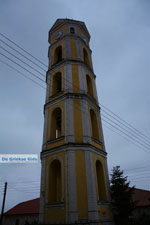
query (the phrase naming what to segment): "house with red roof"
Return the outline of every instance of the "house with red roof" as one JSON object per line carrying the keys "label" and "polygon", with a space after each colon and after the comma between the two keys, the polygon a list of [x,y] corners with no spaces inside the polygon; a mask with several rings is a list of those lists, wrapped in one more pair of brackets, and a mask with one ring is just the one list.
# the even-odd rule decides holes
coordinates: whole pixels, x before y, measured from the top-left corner
{"label": "house with red roof", "polygon": [[[28,222],[31,223],[35,221],[38,221],[39,213],[40,200],[41,199],[37,198],[35,199],[34,199],[24,202],[18,204],[6,212],[5,211],[4,218],[4,225],[25,225],[27,221]],[[133,215],[134,215],[134,217],[141,215],[144,213],[150,215],[150,191],[139,189],[135,189],[133,197],[133,201],[137,201],[137,205]]]}
{"label": "house with red roof", "polygon": [[133,197],[133,201],[137,202],[136,205],[136,210],[135,208],[133,216],[136,217],[138,216],[139,217],[144,213],[150,215],[150,191],[140,189],[136,189],[136,187],[134,193]]}
{"label": "house with red roof", "polygon": [[25,222],[31,223],[35,221],[38,221],[39,214],[40,198],[36,198],[28,201],[22,202],[18,204],[6,212],[5,211],[3,224],[6,225],[24,225],[27,223]]}

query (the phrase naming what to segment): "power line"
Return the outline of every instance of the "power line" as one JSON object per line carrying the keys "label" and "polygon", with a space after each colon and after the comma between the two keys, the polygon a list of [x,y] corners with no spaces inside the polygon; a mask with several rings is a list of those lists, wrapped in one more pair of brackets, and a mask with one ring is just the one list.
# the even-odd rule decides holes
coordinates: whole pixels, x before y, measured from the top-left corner
{"label": "power line", "polygon": [[[12,41],[4,35],[0,33],[0,35],[7,39],[8,40],[12,43],[14,44],[19,48],[30,55],[30,56],[39,61],[39,60],[28,52],[26,51],[14,42]],[[137,133],[138,130],[136,129],[128,123],[119,117],[110,110],[106,107],[103,105],[103,107],[107,109],[108,110],[109,110],[109,112],[110,112],[118,118],[127,124],[134,129],[135,132],[135,129]],[[105,113],[109,114],[108,113],[108,112],[106,112],[104,109],[103,111],[105,111]],[[126,125],[122,123],[123,125],[127,127]],[[41,75],[45,77],[43,74]],[[22,55],[24,56],[23,53]],[[112,117],[114,118],[113,115]],[[100,105],[102,105],[101,103]]]}
{"label": "power line", "polygon": [[[23,48],[21,47],[5,35],[1,33],[0,34],[0,35],[12,43],[17,47],[29,55],[37,61],[39,62],[47,68],[49,67],[40,60],[36,57],[34,56]],[[99,105],[101,105],[115,116],[119,119],[123,121],[123,122],[127,124],[131,127],[136,131],[142,135],[143,136],[149,139],[150,141],[150,138],[145,135],[141,132],[126,121],[121,118],[113,112],[107,107],[101,104]]]}
{"label": "power line", "polygon": [[147,176],[139,178],[135,177],[137,178],[132,178],[132,182],[134,181],[138,182],[136,181],[140,181],[144,179],[144,180],[149,181],[149,177]]}
{"label": "power line", "polygon": [[34,80],[23,73],[17,69],[5,62],[0,59],[0,62],[6,65],[12,69],[17,72],[21,75],[25,77],[31,81],[44,89],[46,88]]}
{"label": "power line", "polygon": [[1,32],[0,35],[2,36],[9,41],[19,48],[27,54],[36,60],[43,65],[47,67],[47,65],[45,64],[40,60],[27,51],[23,48],[10,39],[3,34]]}
{"label": "power line", "polygon": [[[109,122],[104,119],[102,120],[104,121],[114,128],[118,130],[122,133],[126,135],[126,136],[130,138],[130,136],[120,129],[116,127]],[[147,148],[144,146],[142,146],[146,149],[142,149],[148,153],[150,153],[147,149],[146,151]],[[131,139],[133,140],[140,144],[140,145],[142,144],[133,138]]]}
{"label": "power line", "polygon": [[[4,56],[3,53],[2,55]],[[44,82],[43,79],[42,81]],[[24,67],[23,69],[25,69]],[[133,135],[132,133],[131,135]],[[6,56],[5,55],[5,57],[6,57]],[[7,56],[7,58],[8,58],[8,57]],[[10,60],[10,59],[9,58],[9,60]],[[13,62],[14,62],[14,61],[13,60]],[[18,64],[17,63],[17,65],[18,65]],[[19,64],[19,66],[20,66],[20,65]],[[36,69],[36,71],[37,71],[37,70]],[[29,71],[28,70],[28,72],[29,72]],[[44,75],[43,74],[43,76],[44,76]],[[67,80],[66,81],[67,83]],[[114,115],[115,115],[115,114],[114,113]],[[105,117],[106,117],[106,116],[105,115]],[[109,118],[109,120],[110,120],[110,119]],[[113,122],[114,124],[114,121]],[[118,127],[118,124],[117,125]],[[122,127],[122,129],[123,129],[123,128]],[[129,131],[128,130],[128,132],[129,132]],[[134,136],[135,136],[135,135],[134,134]],[[137,141],[137,140],[136,139],[136,141]]]}
{"label": "power line", "polygon": [[128,126],[123,122],[122,123],[121,119],[119,120],[115,117],[102,108],[102,112],[103,111],[109,116],[114,119],[118,122],[124,126],[128,129],[130,129],[130,131],[135,133],[136,137],[138,134],[138,138],[141,139],[142,138],[146,144],[148,144],[150,147],[150,141],[142,137],[138,132],[134,131],[134,129],[133,128]]}
{"label": "power line", "polygon": [[[128,135],[123,132],[123,133],[129,137],[129,135]],[[32,74],[28,69],[27,71]],[[12,59],[11,61],[13,61],[15,63]],[[21,65],[17,64],[18,65],[20,66]],[[116,126],[115,129],[117,129]],[[26,70],[24,67],[23,68]],[[45,83],[43,80],[42,81]],[[85,112],[87,113],[86,110]],[[0,54],[1,54],[1,53],[0,52]],[[7,56],[7,58],[8,58],[8,57]],[[6,63],[5,62],[5,64],[6,64]],[[21,67],[22,67],[23,66],[21,66]],[[38,83],[38,85],[39,85],[39,84]],[[77,107],[76,106],[76,108],[77,108]],[[120,130],[119,129],[119,131],[120,131]],[[121,130],[121,132],[122,132],[122,131]]]}
{"label": "power line", "polygon": [[[10,59],[11,58],[5,57],[8,58],[10,60],[21,67],[23,66],[20,66],[21,65],[17,63]],[[124,131],[123,133],[129,137],[131,136],[127,135]],[[27,71],[32,74],[32,72],[28,70]],[[103,119],[107,124],[108,122]],[[140,145],[141,143],[136,140]],[[118,130],[122,132],[119,128]],[[26,70],[24,67],[22,68]],[[115,127],[114,127],[114,128],[118,129]],[[7,65],[6,62],[5,64]],[[37,77],[35,74],[34,75]],[[43,80],[42,81],[45,83]],[[87,113],[86,110],[85,112]],[[146,148],[145,145],[144,147]],[[0,54],[1,54],[1,53],[0,52]],[[3,55],[3,54],[2,53],[2,55]],[[10,67],[10,66],[9,65],[9,67]],[[38,78],[39,78],[39,77],[38,76]],[[38,85],[39,85],[39,84],[38,83]],[[41,85],[40,84],[40,86],[41,86]],[[77,106],[76,107],[77,109]],[[114,123],[114,122],[113,121],[113,123]],[[122,127],[122,129],[123,129],[123,128]],[[134,140],[135,140],[135,139],[134,138]]]}
{"label": "power line", "polygon": [[[123,138],[128,141],[135,145],[141,150],[142,150],[141,147],[142,146],[138,144],[128,137],[125,136],[121,134],[121,131],[120,133],[116,131],[118,129],[117,128],[111,125],[111,127],[110,127],[106,125],[110,125],[109,124],[107,121],[105,125],[105,122],[102,118],[102,122],[104,126],[105,127],[109,130],[115,133]],[[115,129],[116,129],[116,130],[113,130],[112,127]]]}
{"label": "power line", "polygon": [[[104,117],[109,120],[111,122],[118,126],[118,127],[125,131],[125,132],[127,132],[132,135],[133,137],[138,138],[137,135],[135,135],[126,129],[124,128],[120,124],[118,124],[106,116],[105,115],[101,114]],[[150,149],[148,147],[150,147],[150,145],[148,145],[147,143],[144,142],[144,141],[142,141],[142,145],[144,143],[145,148]],[[141,143],[139,139],[139,143]],[[147,146],[145,146],[146,144]],[[147,147],[147,146],[149,146]]]}
{"label": "power line", "polygon": [[45,83],[44,80],[43,80],[39,77],[30,71],[19,64],[17,63],[13,60],[1,53],[0,52],[1,55],[9,60],[20,67],[28,72],[41,81]]}
{"label": "power line", "polygon": [[131,176],[127,176],[129,180],[133,180],[133,181],[137,179],[140,179],[147,178],[148,181],[150,176],[149,174],[144,174],[146,175],[132,177]]}
{"label": "power line", "polygon": [[26,59],[31,62],[45,72],[47,71],[33,61],[17,50],[2,40],[0,38],[0,41],[8,47],[12,49],[13,50]]}
{"label": "power line", "polygon": [[[136,128],[134,127],[126,121],[113,112],[107,107],[102,104],[100,104],[100,105],[111,113],[120,120],[127,124],[127,125],[133,129],[137,132],[139,133],[144,137],[149,140],[150,140],[150,137],[147,136],[140,131]],[[104,109],[103,108],[103,110],[104,110]]]}
{"label": "power line", "polygon": [[[32,80],[33,82],[33,80],[28,77],[28,79]],[[134,129],[139,132],[135,127]],[[142,134],[142,136],[146,136],[144,135]],[[102,109],[104,111],[105,111],[106,114],[106,111]],[[45,89],[44,86],[43,88]],[[125,122],[127,123],[126,120]],[[149,139],[148,136],[147,138]],[[102,105],[101,103],[100,105]],[[119,119],[121,119],[120,117]],[[6,64],[6,63],[5,62],[5,64]],[[10,68],[11,68],[11,67],[10,66]],[[13,69],[14,69],[14,68],[13,67]],[[16,71],[17,71],[17,70],[16,69]],[[20,71],[19,72],[20,74]],[[66,82],[67,82],[67,81],[66,80]],[[39,84],[38,83],[38,85],[39,85]],[[104,107],[104,106],[103,105],[103,107]],[[123,119],[123,121],[124,121],[124,120]],[[122,122],[122,124],[123,124],[123,123]],[[130,127],[130,124],[129,125]],[[125,125],[124,124],[124,126],[125,126]],[[141,133],[141,132],[140,131],[140,133]]]}
{"label": "power line", "polygon": [[9,54],[16,58],[17,60],[21,61],[21,62],[29,67],[41,75],[45,78],[45,75],[44,75],[36,69],[30,65],[19,58],[6,49],[1,46],[0,47],[0,48],[7,52]]}
{"label": "power line", "polygon": [[141,170],[145,169],[150,168],[150,167],[135,167],[137,168],[125,169],[123,170],[126,171],[138,170],[143,169]]}

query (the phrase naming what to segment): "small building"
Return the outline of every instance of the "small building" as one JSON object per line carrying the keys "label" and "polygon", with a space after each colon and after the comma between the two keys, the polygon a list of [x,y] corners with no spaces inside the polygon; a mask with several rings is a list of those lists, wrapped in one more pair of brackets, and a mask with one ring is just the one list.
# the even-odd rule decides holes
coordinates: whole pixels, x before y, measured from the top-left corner
{"label": "small building", "polygon": [[38,221],[39,217],[39,210],[40,200],[41,199],[38,198],[34,199],[24,202],[18,204],[6,212],[5,211],[3,224],[6,225],[24,225],[27,223],[25,222],[31,223],[35,221]]}
{"label": "small building", "polygon": [[145,215],[149,215],[150,217],[150,191],[139,189],[135,188],[134,194],[133,197],[133,201],[137,202],[136,205],[136,209],[134,210],[133,217],[138,218],[142,216],[143,214]]}

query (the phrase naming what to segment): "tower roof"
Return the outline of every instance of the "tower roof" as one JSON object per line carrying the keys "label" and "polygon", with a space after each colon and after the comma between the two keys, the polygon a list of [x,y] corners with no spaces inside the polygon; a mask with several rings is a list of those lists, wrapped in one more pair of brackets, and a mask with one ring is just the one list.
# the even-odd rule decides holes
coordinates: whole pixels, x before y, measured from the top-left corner
{"label": "tower roof", "polygon": [[86,26],[84,22],[76,20],[65,18],[61,18],[63,19],[57,19],[53,26],[51,28],[49,32],[50,33],[54,31],[59,27],[67,23],[75,23],[79,25],[87,34],[90,39],[90,35]]}

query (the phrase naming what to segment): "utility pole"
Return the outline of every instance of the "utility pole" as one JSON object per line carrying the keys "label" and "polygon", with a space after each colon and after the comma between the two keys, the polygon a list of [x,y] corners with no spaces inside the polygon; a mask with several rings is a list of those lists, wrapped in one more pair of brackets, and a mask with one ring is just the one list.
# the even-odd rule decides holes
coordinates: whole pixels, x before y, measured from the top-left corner
{"label": "utility pole", "polygon": [[5,182],[4,192],[3,201],[1,213],[0,221],[0,225],[4,224],[3,223],[3,219],[4,209],[6,196],[7,186],[7,182]]}

